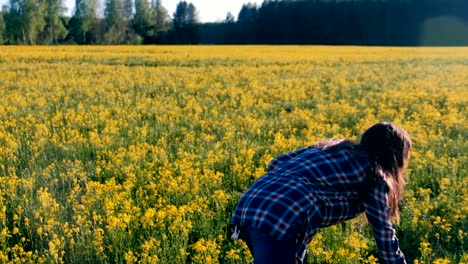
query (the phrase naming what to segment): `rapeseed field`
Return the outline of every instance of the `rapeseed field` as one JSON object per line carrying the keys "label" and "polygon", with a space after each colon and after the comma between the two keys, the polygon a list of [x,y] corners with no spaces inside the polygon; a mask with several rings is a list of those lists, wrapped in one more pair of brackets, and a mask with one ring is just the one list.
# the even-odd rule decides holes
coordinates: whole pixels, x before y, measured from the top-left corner
{"label": "rapeseed field", "polygon": [[[292,46],[84,46],[25,47],[1,46],[0,51],[0,263],[248,263],[252,258],[244,243],[229,240],[229,218],[242,192],[266,171],[267,163],[275,156],[326,138],[346,137],[356,140],[367,127],[379,121],[391,121],[409,130],[414,146],[406,176],[408,183],[401,209],[401,223],[396,227],[401,246],[410,263],[468,263],[468,197],[467,156],[468,48],[411,48]],[[308,263],[378,263],[378,255],[371,231],[364,216],[343,224],[321,230],[309,246]]]}

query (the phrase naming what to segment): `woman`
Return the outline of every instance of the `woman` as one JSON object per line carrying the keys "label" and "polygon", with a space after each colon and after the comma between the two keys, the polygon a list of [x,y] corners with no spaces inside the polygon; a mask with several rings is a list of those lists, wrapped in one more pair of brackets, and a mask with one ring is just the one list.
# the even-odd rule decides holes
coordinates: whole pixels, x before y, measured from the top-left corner
{"label": "woman", "polygon": [[267,173],[256,181],[244,194],[240,200],[231,220],[234,239],[241,238],[246,242],[254,257],[254,263],[303,263],[307,245],[312,239],[318,228],[329,226],[355,217],[364,212],[373,230],[379,251],[386,263],[406,263],[390,220],[399,220],[398,205],[401,199],[405,182],[402,173],[407,164],[411,143],[408,133],[392,124],[384,122],[375,125],[366,130],[358,144],[345,140],[328,140],[279,156],[270,162]]}

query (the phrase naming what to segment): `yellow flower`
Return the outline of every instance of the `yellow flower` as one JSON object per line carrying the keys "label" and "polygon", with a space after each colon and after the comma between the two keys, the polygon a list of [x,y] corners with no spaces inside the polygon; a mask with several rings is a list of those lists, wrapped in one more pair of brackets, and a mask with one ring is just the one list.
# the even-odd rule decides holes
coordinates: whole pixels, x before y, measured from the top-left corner
{"label": "yellow flower", "polygon": [[[29,263],[58,263],[71,259],[89,261],[89,256],[94,256],[98,262],[115,262],[118,255],[129,263],[185,263],[188,259],[195,263],[206,263],[227,260],[234,262],[252,262],[252,257],[245,243],[220,237],[229,224],[229,215],[241,195],[255,180],[266,173],[268,163],[276,156],[326,138],[343,137],[358,140],[361,133],[372,124],[384,120],[392,121],[408,130],[414,143],[406,176],[408,183],[401,208],[402,222],[397,228],[411,241],[420,241],[421,258],[414,263],[447,263],[446,255],[468,264],[466,254],[459,250],[467,235],[463,225],[468,209],[468,196],[463,194],[468,185],[465,154],[466,108],[468,95],[465,63],[468,59],[468,48],[418,48],[287,46],[46,46],[29,47],[3,46],[0,50],[0,188],[0,248],[0,262]],[[366,220],[355,219],[345,224],[324,229],[316,235],[308,247],[312,263],[374,263],[375,244]],[[438,239],[447,247],[434,249],[431,239]],[[13,236],[18,239],[18,245],[2,245]]]}
{"label": "yellow flower", "polygon": [[438,258],[434,260],[433,263],[434,264],[450,264],[451,262],[451,261],[447,259]]}
{"label": "yellow flower", "polygon": [[[364,262],[364,263],[371,264],[377,264],[378,262],[378,258],[377,258],[372,255],[370,255]],[[415,264],[417,264],[416,262]]]}
{"label": "yellow flower", "polygon": [[227,252],[226,253],[226,257],[229,259],[235,260],[239,260],[240,259],[239,252],[238,250],[232,249]]}

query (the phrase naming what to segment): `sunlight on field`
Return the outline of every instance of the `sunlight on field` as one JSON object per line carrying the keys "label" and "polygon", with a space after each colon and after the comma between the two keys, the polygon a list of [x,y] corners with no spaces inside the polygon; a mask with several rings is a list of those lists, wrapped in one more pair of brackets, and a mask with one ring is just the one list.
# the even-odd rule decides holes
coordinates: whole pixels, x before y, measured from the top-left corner
{"label": "sunlight on field", "polygon": [[[0,51],[0,262],[31,263],[189,263],[247,263],[251,258],[245,245],[228,239],[228,220],[240,195],[253,181],[265,172],[267,163],[276,155],[331,137],[348,137],[356,140],[363,130],[377,121],[392,121],[408,130],[414,142],[414,150],[411,154],[407,191],[401,209],[402,219],[397,231],[402,249],[411,263],[468,263],[468,201],[467,152],[468,48],[395,48],[270,46],[104,47],[63,46],[57,47],[4,47]],[[378,255],[371,232],[363,217],[342,225],[321,230],[309,246],[309,263],[378,263]]]}

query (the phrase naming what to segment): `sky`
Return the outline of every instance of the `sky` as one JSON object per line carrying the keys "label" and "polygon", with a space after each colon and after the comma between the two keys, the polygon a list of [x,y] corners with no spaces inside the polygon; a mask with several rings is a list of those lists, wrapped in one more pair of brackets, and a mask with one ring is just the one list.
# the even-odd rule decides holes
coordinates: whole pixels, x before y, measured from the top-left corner
{"label": "sky", "polygon": [[[248,2],[255,3],[259,6],[264,0],[185,0],[189,3],[194,4],[199,13],[199,18],[201,22],[214,22],[221,21],[225,19],[228,12],[231,12],[234,17],[236,18],[243,4]],[[175,11],[176,7],[180,0],[162,0],[162,5],[167,9],[169,14],[171,17]],[[74,6],[75,0],[64,0],[68,10],[66,14],[71,14],[73,10]],[[8,0],[0,0],[0,5],[8,4]],[[102,3],[105,0],[101,0]]]}
{"label": "sky", "polygon": [[[189,3],[193,3],[198,11],[199,13],[199,18],[201,22],[214,22],[226,19],[227,12],[231,12],[236,19],[243,4],[248,2],[255,3],[259,5],[264,1],[262,0],[203,0],[185,0]],[[175,11],[176,7],[180,0],[162,0],[162,4],[168,11],[171,17]]]}

